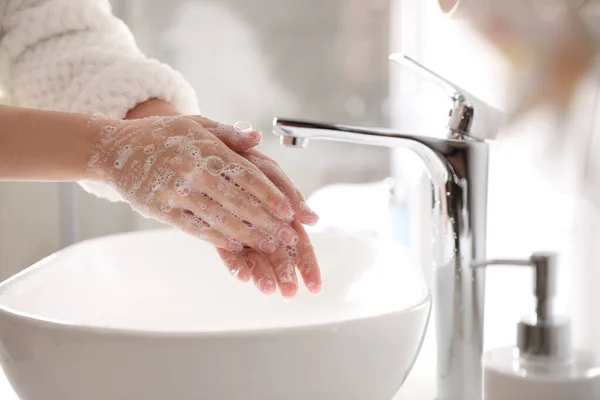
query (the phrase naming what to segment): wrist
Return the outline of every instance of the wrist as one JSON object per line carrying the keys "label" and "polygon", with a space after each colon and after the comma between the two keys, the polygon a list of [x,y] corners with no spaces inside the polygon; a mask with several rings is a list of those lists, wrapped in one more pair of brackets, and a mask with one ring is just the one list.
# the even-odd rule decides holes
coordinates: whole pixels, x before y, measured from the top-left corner
{"label": "wrist", "polygon": [[[89,161],[86,166],[87,180],[106,182],[110,180],[108,173],[110,169],[107,163],[115,161],[113,160],[103,159],[107,156],[102,150],[107,143],[103,144],[101,141],[102,137],[106,136],[106,132],[113,129],[120,130],[120,125],[126,124],[126,122],[117,120],[105,119],[98,119],[90,118],[87,138],[88,137],[90,141]],[[161,100],[155,99],[151,99],[138,104],[127,113],[125,120],[132,120],[145,118],[155,116],[176,116],[180,114],[173,106]]]}
{"label": "wrist", "polygon": [[123,121],[103,118],[90,117],[86,134],[86,138],[88,138],[88,154],[85,167],[86,175],[85,180],[107,183],[110,181],[109,171],[113,168],[110,168],[115,161],[105,151],[106,146],[117,140],[117,137],[122,129]]}

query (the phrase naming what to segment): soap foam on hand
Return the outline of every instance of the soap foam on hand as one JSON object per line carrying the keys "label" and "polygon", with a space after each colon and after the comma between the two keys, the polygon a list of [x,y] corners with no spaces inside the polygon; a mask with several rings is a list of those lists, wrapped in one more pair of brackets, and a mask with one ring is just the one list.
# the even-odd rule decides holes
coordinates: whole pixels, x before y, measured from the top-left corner
{"label": "soap foam on hand", "polygon": [[[294,220],[294,207],[289,199],[265,174],[259,167],[231,149],[240,141],[249,140],[255,145],[260,136],[249,124],[223,125],[201,117],[178,116],[174,117],[154,117],[137,120],[117,121],[95,118],[90,121],[90,134],[98,140],[87,167],[96,179],[109,184],[139,213],[174,226],[217,247],[228,267],[241,260],[250,280],[250,273],[260,290],[268,294],[273,293],[277,281],[284,297],[292,297],[297,289],[296,265],[310,290],[317,292],[321,284],[319,269],[310,242],[302,228]],[[257,257],[264,257],[269,263],[262,262],[258,268]]]}

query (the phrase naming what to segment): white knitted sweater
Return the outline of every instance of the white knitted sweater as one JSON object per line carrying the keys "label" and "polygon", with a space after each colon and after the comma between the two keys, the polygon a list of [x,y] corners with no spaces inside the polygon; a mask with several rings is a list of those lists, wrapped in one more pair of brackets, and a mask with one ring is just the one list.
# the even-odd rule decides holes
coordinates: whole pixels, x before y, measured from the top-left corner
{"label": "white knitted sweater", "polygon": [[[178,72],[166,65],[146,57],[140,52],[131,33],[124,23],[112,14],[109,0],[0,0],[0,87],[2,103],[32,108],[95,114],[121,119],[137,104],[152,98],[158,98],[171,104],[184,114],[198,114],[197,100],[193,90]],[[84,188],[95,195],[114,201],[120,200],[120,196],[107,185],[93,182],[80,182]]]}

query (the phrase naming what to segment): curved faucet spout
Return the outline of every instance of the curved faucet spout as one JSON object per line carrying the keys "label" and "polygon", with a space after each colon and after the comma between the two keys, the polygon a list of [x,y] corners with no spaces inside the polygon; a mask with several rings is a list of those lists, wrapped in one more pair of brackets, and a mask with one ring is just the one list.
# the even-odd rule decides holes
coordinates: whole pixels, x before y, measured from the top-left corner
{"label": "curved faucet spout", "polygon": [[446,148],[449,142],[459,145],[476,139],[467,138],[461,139],[453,139],[453,132],[441,130],[427,135],[416,135],[400,132],[390,129],[353,126],[276,117],[273,121],[273,129],[275,134],[280,136],[282,144],[288,147],[306,147],[310,139],[320,139],[388,147],[404,147],[408,144],[402,140],[425,144],[429,147],[435,147]]}
{"label": "curved faucet spout", "polygon": [[438,132],[431,135],[412,135],[380,128],[367,128],[280,118],[274,118],[274,133],[280,136],[282,144],[292,147],[305,147],[310,140],[319,139],[388,147],[406,147],[411,149],[423,160],[432,182],[433,196],[431,205],[434,243],[432,247],[434,279],[433,293],[436,325],[437,353],[437,400],[482,400],[482,373],[481,364],[483,333],[484,271],[470,268],[471,260],[485,259],[488,161],[488,144],[468,136],[456,138],[452,131]]}

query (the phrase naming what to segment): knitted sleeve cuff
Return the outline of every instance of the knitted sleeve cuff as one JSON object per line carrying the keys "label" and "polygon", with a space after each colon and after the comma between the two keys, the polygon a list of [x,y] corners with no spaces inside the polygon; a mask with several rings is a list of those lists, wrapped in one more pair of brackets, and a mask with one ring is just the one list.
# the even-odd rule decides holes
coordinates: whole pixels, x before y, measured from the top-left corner
{"label": "knitted sleeve cuff", "polygon": [[133,60],[124,61],[104,69],[86,85],[72,104],[71,112],[91,113],[117,119],[124,119],[127,113],[138,104],[154,98],[164,101],[170,104],[183,114],[198,114],[197,99],[194,90],[184,79],[181,74],[170,67],[155,60],[142,58]]}

